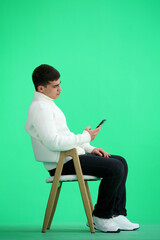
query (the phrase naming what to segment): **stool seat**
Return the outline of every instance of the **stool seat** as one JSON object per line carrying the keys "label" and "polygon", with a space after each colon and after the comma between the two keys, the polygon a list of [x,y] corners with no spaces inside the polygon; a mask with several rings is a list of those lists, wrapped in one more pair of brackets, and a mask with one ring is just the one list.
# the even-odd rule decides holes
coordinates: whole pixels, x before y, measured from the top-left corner
{"label": "stool seat", "polygon": [[[60,180],[60,182],[65,182],[74,181],[78,181],[77,176],[78,175],[61,175]],[[100,180],[100,178],[93,176],[87,175],[83,175],[85,181],[93,181]],[[46,183],[52,183],[54,178],[54,176],[50,177],[49,176],[46,180]]]}

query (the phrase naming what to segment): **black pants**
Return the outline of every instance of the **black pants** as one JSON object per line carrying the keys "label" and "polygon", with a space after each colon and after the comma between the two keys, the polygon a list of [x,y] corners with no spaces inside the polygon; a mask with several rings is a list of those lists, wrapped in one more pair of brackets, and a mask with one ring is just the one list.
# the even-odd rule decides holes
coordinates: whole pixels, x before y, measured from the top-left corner
{"label": "black pants", "polygon": [[[126,161],[122,156],[112,155],[108,158],[89,153],[83,155],[79,155],[80,163],[81,163],[82,171],[84,175],[89,175],[96,176],[102,178],[99,188],[98,198],[93,212],[94,216],[102,218],[109,218],[115,215],[127,215],[125,206],[126,204],[126,191],[125,184],[127,176],[128,169]],[[62,175],[66,175],[75,174],[74,163],[73,165],[73,160],[71,160],[65,163],[62,171]],[[50,175],[54,177],[55,169],[49,171]]]}

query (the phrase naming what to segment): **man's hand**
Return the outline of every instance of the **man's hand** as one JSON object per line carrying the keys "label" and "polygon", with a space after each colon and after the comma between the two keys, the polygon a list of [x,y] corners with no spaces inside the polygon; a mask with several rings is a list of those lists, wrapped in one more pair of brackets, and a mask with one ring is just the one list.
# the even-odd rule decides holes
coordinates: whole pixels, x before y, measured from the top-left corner
{"label": "man's hand", "polygon": [[100,156],[107,157],[107,158],[111,156],[110,154],[106,152],[101,148],[94,148],[92,152],[92,153]]}
{"label": "man's hand", "polygon": [[101,128],[101,126],[100,126],[97,128],[93,130],[92,131],[90,126],[89,126],[84,129],[87,131],[88,131],[91,137],[91,141],[93,141],[95,137],[96,137],[99,132]]}

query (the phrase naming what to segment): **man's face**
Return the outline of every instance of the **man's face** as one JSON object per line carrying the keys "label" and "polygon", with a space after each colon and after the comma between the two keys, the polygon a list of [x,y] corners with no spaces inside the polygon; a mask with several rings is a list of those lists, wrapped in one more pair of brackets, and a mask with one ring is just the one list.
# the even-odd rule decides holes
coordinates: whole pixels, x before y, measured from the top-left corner
{"label": "man's face", "polygon": [[60,87],[60,83],[61,83],[60,79],[54,81],[50,81],[50,82],[46,87],[42,86],[38,86],[38,91],[44,94],[53,99],[54,99],[58,98],[61,92],[62,88]]}

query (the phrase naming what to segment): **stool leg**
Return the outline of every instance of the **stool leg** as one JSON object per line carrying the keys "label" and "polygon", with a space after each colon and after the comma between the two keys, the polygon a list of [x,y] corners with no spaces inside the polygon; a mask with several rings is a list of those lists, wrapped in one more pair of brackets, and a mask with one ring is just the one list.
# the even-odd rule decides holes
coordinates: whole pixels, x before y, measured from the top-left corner
{"label": "stool leg", "polygon": [[88,183],[89,182],[85,181],[85,184],[88,195],[89,200],[91,209],[91,212],[93,212],[93,205],[91,197],[89,188]]}
{"label": "stool leg", "polygon": [[75,170],[76,172],[79,185],[82,198],[86,214],[90,228],[91,233],[94,233],[95,231],[93,223],[92,212],[91,213],[91,208],[89,200],[88,195],[84,181],[84,180],[81,167],[79,160],[79,158],[77,154],[74,154],[73,156],[73,160],[75,168]]}
{"label": "stool leg", "polygon": [[[44,221],[43,225],[42,232],[45,233],[47,228],[48,224],[51,214],[51,212],[53,208],[56,197],[58,186],[55,186],[54,182],[53,181],[52,187],[50,193],[50,195],[48,201],[46,210],[45,215]],[[53,185],[54,183],[54,187]]]}
{"label": "stool leg", "polygon": [[53,219],[57,204],[60,192],[62,186],[62,182],[60,182],[60,186],[58,188],[55,200],[51,214],[48,225],[47,229],[50,229],[51,224]]}
{"label": "stool leg", "polygon": [[46,209],[45,216],[42,229],[42,232],[45,233],[49,223],[50,217],[51,219],[51,214],[55,201],[57,194],[58,186],[62,170],[65,157],[65,154],[62,152],[61,152],[59,160],[57,166],[56,171],[54,177],[54,178],[51,189],[50,194],[48,201],[47,207]]}
{"label": "stool leg", "polygon": [[88,197],[87,191],[84,183],[80,180],[78,180],[80,188],[82,198],[86,214],[90,228],[91,233],[94,233],[95,231],[94,227],[93,222],[92,214],[90,204]]}

